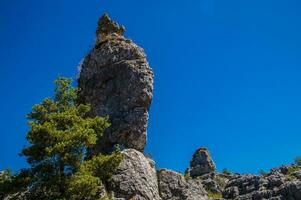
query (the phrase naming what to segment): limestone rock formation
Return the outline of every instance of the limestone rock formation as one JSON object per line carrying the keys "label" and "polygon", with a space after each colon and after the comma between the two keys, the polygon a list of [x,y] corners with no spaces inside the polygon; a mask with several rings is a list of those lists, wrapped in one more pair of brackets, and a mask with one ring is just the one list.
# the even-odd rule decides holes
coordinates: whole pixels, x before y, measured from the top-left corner
{"label": "limestone rock formation", "polygon": [[111,125],[100,140],[95,153],[100,152],[110,152],[117,143],[123,148],[131,148],[139,151],[143,151],[146,143],[147,130],[148,112],[152,100],[153,92],[153,73],[147,61],[144,51],[130,40],[125,38],[123,34],[125,30],[123,26],[119,26],[116,22],[113,22],[106,14],[100,18],[98,23],[96,44],[89,54],[85,57],[81,66],[78,82],[80,90],[80,101],[91,104],[93,116],[108,116]]}
{"label": "limestone rock formation", "polygon": [[227,184],[223,192],[223,199],[247,200],[251,200],[255,199],[261,200],[261,199],[284,200],[297,200],[301,199],[301,180],[297,174],[301,173],[301,168],[298,166],[294,166],[292,165],[273,169],[271,172],[261,176],[248,174],[244,175],[237,174],[232,177]]}
{"label": "limestone rock formation", "polygon": [[121,152],[124,156],[122,161],[117,170],[117,173],[112,177],[111,182],[109,188],[113,193],[115,198],[118,198],[126,200],[130,199],[141,200],[160,200],[156,170],[153,161],[148,159],[141,153],[133,149],[127,149]]}
{"label": "limestone rock formation", "polygon": [[195,153],[193,155],[192,159],[190,163],[190,167],[188,170],[190,176],[193,177],[201,176],[215,171],[215,165],[208,150],[207,149],[202,147],[202,148],[197,149]]}
{"label": "limestone rock formation", "polygon": [[200,182],[201,181],[195,180],[190,180],[186,181],[182,174],[168,170],[164,169],[163,169],[158,172],[159,186],[160,195],[162,199],[163,200],[208,200],[207,195]]}
{"label": "limestone rock formation", "polygon": [[[116,200],[205,200],[209,199],[222,200],[262,200],[266,199],[273,200],[301,200],[301,167],[293,165],[273,169],[270,173],[263,175],[247,175],[228,173],[218,173],[209,152],[206,148],[199,148],[193,155],[184,178],[182,174],[165,169],[156,171],[154,161],[143,155],[147,134],[148,111],[152,100],[153,90],[153,73],[147,62],[144,51],[130,40],[126,39],[123,35],[125,28],[112,21],[108,16],[104,15],[99,21],[96,33],[97,37],[95,46],[85,58],[81,66],[80,76],[78,81],[80,89],[80,101],[91,104],[92,109],[91,116],[108,116],[111,126],[99,140],[98,146],[93,153],[110,153],[117,144],[121,147],[124,157],[105,189],[105,194],[112,194],[112,198]],[[24,199],[20,194],[15,194]]]}

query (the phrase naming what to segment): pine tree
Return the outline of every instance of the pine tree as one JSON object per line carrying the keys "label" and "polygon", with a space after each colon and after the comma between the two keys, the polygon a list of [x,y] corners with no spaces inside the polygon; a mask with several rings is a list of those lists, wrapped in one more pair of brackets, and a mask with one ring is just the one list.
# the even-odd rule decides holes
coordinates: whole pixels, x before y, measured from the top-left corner
{"label": "pine tree", "polygon": [[[101,136],[103,132],[109,125],[106,118],[97,117],[93,118],[89,117],[90,105],[77,104],[77,89],[72,87],[72,80],[65,78],[58,78],[55,82],[55,93],[54,98],[47,98],[40,104],[34,106],[31,113],[28,116],[30,130],[26,136],[30,145],[22,150],[22,155],[26,156],[27,160],[30,165],[31,179],[30,189],[35,193],[37,199],[61,199],[68,198],[68,187],[70,185],[70,179],[73,174],[79,170],[84,161],[86,150],[90,147],[96,144],[97,138]],[[93,177],[90,177],[93,182]],[[97,181],[95,184],[99,184]]]}

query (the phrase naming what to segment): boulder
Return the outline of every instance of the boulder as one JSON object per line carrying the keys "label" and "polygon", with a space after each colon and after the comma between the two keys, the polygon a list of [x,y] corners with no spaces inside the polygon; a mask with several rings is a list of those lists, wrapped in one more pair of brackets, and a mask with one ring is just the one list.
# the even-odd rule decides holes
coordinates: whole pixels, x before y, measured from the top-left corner
{"label": "boulder", "polygon": [[201,183],[199,181],[195,180],[190,180],[186,181],[182,174],[180,174],[176,172],[164,169],[163,169],[158,172],[159,186],[160,195],[162,199],[163,200],[208,200],[207,195],[203,188]]}
{"label": "boulder", "polygon": [[156,171],[154,167],[153,162],[144,156],[143,154],[136,150],[132,149],[126,149],[121,152],[124,156],[124,157],[116,171],[116,172],[112,177],[108,187],[109,191],[113,193],[114,198],[124,199],[126,200],[130,199],[141,200],[160,200],[158,184]]}
{"label": "boulder", "polygon": [[300,200],[301,198],[301,181],[292,181],[283,185],[280,190],[281,194],[284,198],[284,199],[293,200]]}

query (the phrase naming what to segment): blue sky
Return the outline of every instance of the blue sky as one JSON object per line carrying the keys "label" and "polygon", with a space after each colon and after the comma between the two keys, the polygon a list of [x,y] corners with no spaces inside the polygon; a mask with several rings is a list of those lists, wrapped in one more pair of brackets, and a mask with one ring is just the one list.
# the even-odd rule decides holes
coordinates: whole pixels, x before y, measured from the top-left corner
{"label": "blue sky", "polygon": [[155,73],[155,86],[153,103],[151,108],[146,152],[151,154],[156,161],[158,168],[169,168],[183,172],[189,163],[192,153],[200,146],[208,147],[219,170],[226,168],[235,172],[248,173],[256,173],[261,169],[267,170],[275,166],[291,163],[297,155],[301,155],[301,29],[301,2],[296,0],[240,0],[192,0],[188,1],[170,0],[135,1],[99,0],[80,1],[76,0],[14,0],[0,0],[0,51],[1,63],[0,72],[1,76],[0,121],[0,169],[9,168],[16,170],[26,166],[25,159],[17,155],[26,143],[25,136],[28,129],[25,117],[33,105],[40,102],[44,98],[52,95],[53,80],[60,75],[76,78],[78,64],[93,45],[98,17],[107,11],[113,19],[126,26],[127,30],[126,35],[144,48],[148,56],[149,62]]}

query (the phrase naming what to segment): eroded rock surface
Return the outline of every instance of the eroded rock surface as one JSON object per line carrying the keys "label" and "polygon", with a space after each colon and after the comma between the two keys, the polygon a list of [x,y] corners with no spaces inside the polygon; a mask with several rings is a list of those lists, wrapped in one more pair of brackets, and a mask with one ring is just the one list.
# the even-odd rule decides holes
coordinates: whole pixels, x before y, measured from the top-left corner
{"label": "eroded rock surface", "polygon": [[260,200],[264,199],[279,200],[297,200],[301,199],[301,180],[298,174],[301,173],[301,170],[299,166],[295,166],[285,166],[271,170],[272,171],[262,176],[248,174],[244,175],[236,174],[230,179],[223,192],[223,196],[225,199],[244,200]]}
{"label": "eroded rock surface", "polygon": [[80,75],[78,82],[80,90],[80,98],[82,102],[91,104],[93,116],[108,116],[111,126],[105,133],[93,153],[104,152],[109,153],[117,143],[123,148],[131,148],[139,151],[143,151],[146,143],[147,133],[148,111],[152,100],[153,92],[153,73],[147,61],[144,51],[130,40],[126,38],[122,35],[125,29],[114,22],[105,14],[99,21],[97,31],[97,40],[95,46],[85,58],[81,66]]}
{"label": "eroded rock surface", "polygon": [[186,181],[182,174],[168,170],[164,169],[163,169],[158,172],[159,185],[159,189],[162,200],[208,200],[207,195],[203,188],[201,183],[199,181],[195,180],[190,180]]}
{"label": "eroded rock surface", "polygon": [[208,150],[206,148],[202,147],[202,148],[197,149],[195,153],[194,153],[191,161],[190,162],[190,166],[188,170],[189,175],[192,177],[202,176],[202,175],[210,173],[215,171],[215,165]]}
{"label": "eroded rock surface", "polygon": [[301,171],[300,166],[284,166],[271,170],[271,172],[264,175],[246,175],[230,173],[218,173],[209,152],[206,148],[200,148],[194,153],[184,178],[182,174],[165,169],[156,171],[154,161],[142,155],[146,143],[147,133],[148,111],[153,97],[153,73],[147,62],[144,50],[122,35],[126,29],[113,21],[105,14],[98,22],[96,44],[85,58],[81,66],[80,76],[78,81],[80,90],[80,101],[91,104],[93,116],[109,116],[111,126],[100,139],[96,149],[91,153],[110,153],[117,144],[121,147],[124,158],[121,162],[116,172],[106,187],[107,194],[112,194],[114,200],[205,200],[209,199],[222,200],[228,199],[237,200],[301,200]]}
{"label": "eroded rock surface", "polygon": [[115,198],[118,198],[126,200],[130,199],[141,200],[160,200],[157,176],[153,161],[147,158],[141,153],[133,149],[127,149],[121,152],[124,156],[124,157],[117,170],[117,172],[112,178],[109,188],[113,193]]}

